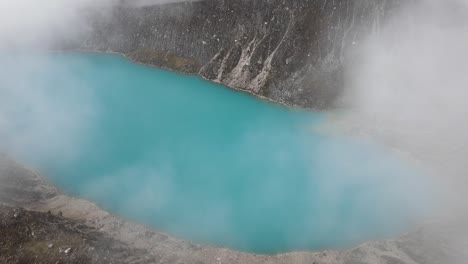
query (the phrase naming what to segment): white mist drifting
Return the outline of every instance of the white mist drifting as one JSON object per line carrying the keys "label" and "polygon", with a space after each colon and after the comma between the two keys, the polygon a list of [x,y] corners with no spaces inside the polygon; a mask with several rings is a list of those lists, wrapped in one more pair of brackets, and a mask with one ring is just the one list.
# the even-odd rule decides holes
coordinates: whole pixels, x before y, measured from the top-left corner
{"label": "white mist drifting", "polygon": [[[47,56],[30,53],[26,54],[8,55],[0,53],[0,59],[3,65],[10,65],[0,72],[0,151],[16,158],[34,163],[47,160],[70,160],[79,152],[81,144],[96,118],[97,108],[95,104],[93,91],[74,74],[74,70],[70,67],[61,67],[48,63]],[[54,81],[41,79],[48,74],[59,76]]]}
{"label": "white mist drifting", "polygon": [[21,0],[0,0],[0,47],[17,48],[23,46],[28,46],[32,45],[39,46],[47,46],[54,38],[65,35],[75,34],[84,29],[84,25],[79,16],[79,11],[94,2],[90,0],[47,0],[43,1]]}
{"label": "white mist drifting", "polygon": [[468,70],[468,1],[464,0],[442,1],[428,0],[405,4],[398,15],[392,18],[379,35],[371,35],[348,68],[348,88],[343,100],[351,106],[337,116],[343,128],[374,137],[397,149],[407,153],[418,160],[434,182],[441,200],[434,208],[445,209],[442,215],[451,216],[457,212],[468,212],[465,190],[468,186],[468,166],[466,160],[468,156]]}
{"label": "white mist drifting", "polygon": [[[360,60],[354,63],[349,73],[350,89],[346,99],[351,101],[352,109],[344,115],[345,126],[354,127],[416,157],[435,177],[444,200],[444,207],[455,213],[465,208],[463,191],[468,185],[465,175],[468,171],[465,160],[468,155],[468,125],[464,121],[468,113],[466,105],[468,76],[468,26],[465,1],[438,1],[434,0],[408,6],[381,31],[381,35],[370,37],[364,46]],[[34,156],[53,158],[76,151],[77,146],[95,111],[92,96],[84,92],[80,100],[70,94],[71,102],[57,101],[47,96],[51,91],[33,90],[34,83],[23,79],[27,71],[12,71],[3,81],[8,84],[0,87],[0,138],[7,139],[2,147],[20,153],[27,153],[32,149],[39,152]],[[14,47],[39,43],[46,46],[59,35],[76,35],[89,27],[80,15],[80,9],[92,7],[96,9],[105,8],[108,1],[75,0],[0,0],[0,46]],[[48,67],[45,61],[22,63],[34,70]],[[139,1],[145,5],[159,3],[156,1]],[[89,103],[79,105],[73,104],[73,100]],[[68,73],[62,73],[65,78]]]}
{"label": "white mist drifting", "polygon": [[[91,27],[85,13],[91,11],[94,15],[111,16],[113,7],[124,2],[119,0],[0,0],[0,59],[14,61],[12,69],[2,69],[0,84],[0,152],[5,152],[11,155],[25,157],[29,159],[46,158],[71,158],[72,154],[79,152],[78,147],[85,136],[85,132],[92,126],[93,119],[97,114],[92,92],[74,73],[72,69],[60,69],[49,62],[47,56],[38,56],[33,51],[51,49],[58,40],[78,38]],[[40,86],[35,79],[47,70],[74,84],[66,89],[57,84],[49,89]],[[175,0],[146,0],[135,2],[152,5],[179,1]],[[70,98],[70,101],[60,101],[55,97],[50,95],[56,93],[69,93],[61,98]]]}
{"label": "white mist drifting", "polygon": [[14,48],[25,47],[46,48],[57,40],[73,38],[79,37],[83,33],[90,29],[89,21],[87,21],[84,10],[92,10],[93,13],[102,17],[111,15],[114,7],[121,4],[138,7],[179,2],[183,2],[185,0],[136,0],[132,1],[118,0],[44,0],[40,1],[32,0],[0,0],[0,48]]}

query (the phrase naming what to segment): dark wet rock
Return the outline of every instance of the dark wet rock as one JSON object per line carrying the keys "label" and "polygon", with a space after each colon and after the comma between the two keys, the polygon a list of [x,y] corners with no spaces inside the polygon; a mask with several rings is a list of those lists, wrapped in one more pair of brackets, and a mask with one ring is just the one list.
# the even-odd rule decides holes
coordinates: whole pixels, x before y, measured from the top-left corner
{"label": "dark wet rock", "polygon": [[104,233],[79,223],[73,220],[42,212],[32,211],[2,205],[0,208],[0,230],[1,234],[0,245],[0,263],[131,263],[132,260],[138,259],[140,263],[156,263],[157,259],[153,258],[147,251],[143,250],[132,249],[124,243],[117,241]]}
{"label": "dark wet rock", "polygon": [[22,206],[44,200],[56,196],[59,191],[55,188],[46,184],[45,180],[32,170],[24,170],[19,164],[4,156],[0,156],[0,201],[6,202],[12,205],[22,205]]}

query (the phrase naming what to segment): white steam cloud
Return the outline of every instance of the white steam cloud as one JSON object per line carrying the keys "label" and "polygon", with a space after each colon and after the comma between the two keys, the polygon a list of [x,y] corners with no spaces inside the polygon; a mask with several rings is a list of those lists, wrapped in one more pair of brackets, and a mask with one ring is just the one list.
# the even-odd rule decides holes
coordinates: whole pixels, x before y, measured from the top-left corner
{"label": "white steam cloud", "polygon": [[468,1],[464,0],[442,1],[429,0],[407,3],[398,15],[393,18],[380,33],[369,37],[348,68],[348,88],[343,100],[349,107],[343,112],[335,116],[343,129],[374,137],[401,151],[408,153],[420,163],[433,177],[443,200],[438,206],[445,209],[449,216],[453,217],[453,212],[462,212],[468,209],[464,191],[468,186],[468,167],[465,160],[468,155],[468,125],[467,121],[468,111]]}
{"label": "white steam cloud", "polygon": [[95,1],[89,0],[47,0],[43,1],[21,0],[0,0],[0,42],[1,46],[14,47],[31,44],[38,45],[47,45],[50,40],[54,37],[65,34],[74,34],[78,33],[77,31],[82,30],[82,22],[79,16],[79,11]]}
{"label": "white steam cloud", "polygon": [[[0,73],[0,151],[20,159],[34,163],[47,160],[71,160],[77,152],[87,131],[95,120],[97,108],[94,103],[93,91],[88,89],[87,85],[80,81],[71,67],[62,67],[48,63],[44,56],[35,54],[9,55],[0,52],[1,65],[8,65],[8,69],[4,67]],[[52,76],[60,76],[51,81],[42,78],[47,75]]]}
{"label": "white steam cloud", "polygon": [[[86,16],[90,9],[94,15],[110,16],[113,8],[118,4],[138,6],[181,2],[177,0],[146,0],[142,1],[100,0],[45,0],[41,1],[29,0],[0,0],[0,59],[3,65],[9,65],[9,69],[2,69],[0,79],[0,151],[18,157],[20,156],[29,160],[61,158],[72,159],[72,153],[78,153],[77,148],[84,139],[86,131],[91,127],[97,111],[92,92],[76,75],[73,69],[59,68],[48,61],[47,57],[35,54],[33,50],[41,50],[53,48],[54,43],[64,39],[77,38],[90,29]],[[46,71],[68,81],[66,89],[55,82],[46,89],[39,79]],[[59,97],[58,93],[68,95]],[[71,99],[63,102],[63,98]],[[57,97],[49,96],[56,93]]]}
{"label": "white steam cloud", "polygon": [[180,2],[190,2],[186,0],[44,0],[40,1],[30,0],[0,0],[0,47],[16,48],[25,46],[30,47],[47,47],[53,43],[56,39],[78,37],[89,29],[89,25],[86,19],[84,10],[93,10],[93,12],[102,16],[108,16],[113,7],[120,5],[139,7]]}

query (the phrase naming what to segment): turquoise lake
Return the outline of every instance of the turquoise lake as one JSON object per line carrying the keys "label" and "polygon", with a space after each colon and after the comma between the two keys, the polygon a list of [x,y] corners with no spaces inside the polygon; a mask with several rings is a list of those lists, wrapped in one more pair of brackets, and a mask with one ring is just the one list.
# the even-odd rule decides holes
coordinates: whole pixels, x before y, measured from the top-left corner
{"label": "turquoise lake", "polygon": [[[1,56],[0,95],[4,98],[21,98],[21,102],[1,109],[18,120],[2,131],[4,140],[2,146],[30,163],[66,193],[88,199],[115,214],[181,238],[251,252],[264,253],[349,247],[366,240],[396,236],[421,220],[419,212],[426,204],[420,176],[410,165],[377,144],[352,138],[338,133],[328,134],[317,128],[327,122],[327,114],[284,107],[195,77],[136,64],[116,55],[73,53],[51,53],[25,56]],[[31,138],[27,145],[20,143],[23,138]],[[25,115],[32,120],[23,122]],[[34,132],[35,138],[27,137]]]}

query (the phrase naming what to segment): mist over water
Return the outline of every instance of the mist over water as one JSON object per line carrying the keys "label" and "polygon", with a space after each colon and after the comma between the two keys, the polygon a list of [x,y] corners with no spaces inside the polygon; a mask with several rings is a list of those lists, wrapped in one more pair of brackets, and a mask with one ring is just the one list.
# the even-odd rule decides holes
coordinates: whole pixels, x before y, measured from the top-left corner
{"label": "mist over water", "polygon": [[[26,89],[21,93],[2,98],[1,116],[11,124],[2,131],[2,147],[33,166],[68,193],[89,199],[117,214],[183,238],[252,252],[273,253],[293,250],[349,247],[366,240],[398,235],[421,221],[429,198],[428,184],[423,181],[416,167],[380,145],[367,141],[358,141],[344,135],[330,135],[317,129],[328,120],[325,115],[315,112],[289,109],[192,77],[133,64],[120,56],[74,53],[49,53],[15,56],[14,60],[2,59],[0,64],[6,71],[0,73],[0,86],[4,92],[9,90],[12,71],[28,74],[21,83]],[[33,65],[35,60],[48,67],[31,67],[25,72],[23,65]],[[30,89],[38,92],[29,94]]]}
{"label": "mist over water", "polygon": [[18,156],[28,161],[57,160],[73,160],[77,151],[86,132],[93,123],[97,109],[94,100],[94,91],[81,79],[78,71],[79,60],[73,65],[64,65],[60,67],[50,61],[32,52],[23,52],[21,53],[0,53],[1,74],[0,91],[0,142],[1,152],[14,156]]}
{"label": "mist over water", "polygon": [[370,137],[408,154],[419,161],[421,165],[437,184],[439,193],[438,202],[432,206],[441,210],[437,217],[452,219],[468,214],[465,191],[468,186],[467,169],[465,158],[467,156],[468,128],[466,120],[468,113],[467,99],[468,67],[468,1],[462,0],[439,1],[433,0],[410,1],[402,6],[400,12],[389,20],[379,33],[370,35],[348,66],[348,85],[343,100],[349,106],[335,116],[340,131],[350,131],[361,136]]}
{"label": "mist over water", "polygon": [[[425,219],[427,206],[438,210],[437,218],[455,218],[468,215],[465,190],[468,186],[466,165],[468,128],[466,124],[467,108],[468,37],[467,4],[464,0],[436,1],[408,1],[378,34],[371,34],[352,55],[353,60],[349,62],[346,92],[342,99],[347,107],[330,115],[288,110],[190,78],[180,86],[152,78],[179,79],[170,73],[136,66],[117,57],[76,54],[28,54],[5,55],[18,47],[48,47],[58,35],[77,37],[90,26],[78,14],[85,7],[106,12],[109,1],[62,1],[0,0],[0,48],[5,51],[0,57],[0,146],[2,151],[39,168],[68,192],[89,198],[114,212],[186,238],[260,252],[347,246],[362,240],[392,236]],[[393,148],[418,163],[416,171],[382,146]],[[160,4],[168,1],[138,1],[137,5]],[[434,195],[428,185],[435,186],[438,193]]]}

